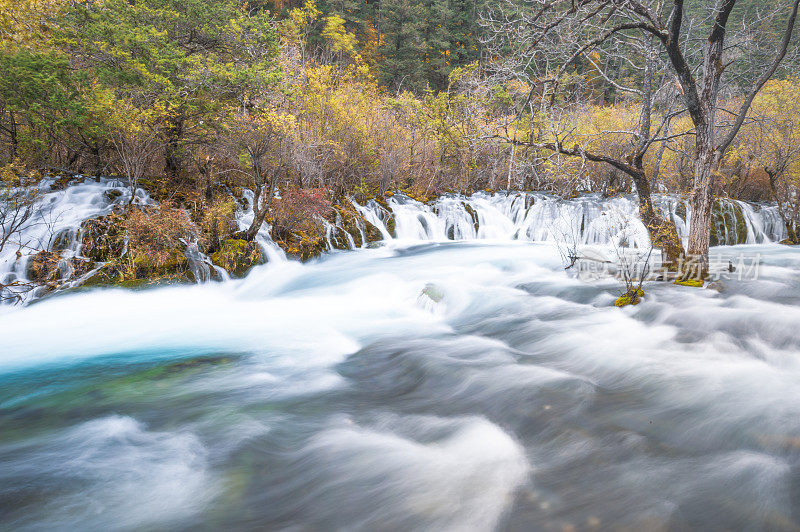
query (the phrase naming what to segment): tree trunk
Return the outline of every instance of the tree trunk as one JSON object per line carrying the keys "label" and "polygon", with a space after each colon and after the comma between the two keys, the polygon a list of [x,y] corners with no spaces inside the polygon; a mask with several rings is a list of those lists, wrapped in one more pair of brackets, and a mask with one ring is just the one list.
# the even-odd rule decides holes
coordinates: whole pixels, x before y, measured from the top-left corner
{"label": "tree trunk", "polygon": [[272,200],[274,196],[276,187],[277,175],[273,173],[270,180],[270,185],[266,200],[260,205],[261,201],[261,197],[263,189],[261,185],[257,186],[255,191],[253,208],[254,212],[254,217],[253,221],[248,229],[235,234],[231,238],[243,239],[249,241],[254,240],[266,218],[270,210]]}
{"label": "tree trunk", "polygon": [[183,136],[183,118],[179,116],[169,121],[166,128],[165,157],[165,171],[167,175],[174,180],[178,178],[182,169],[181,141]]}
{"label": "tree trunk", "polygon": [[635,184],[639,201],[639,213],[642,221],[649,233],[652,247],[662,249],[662,263],[671,270],[684,253],[682,242],[677,233],[677,229],[673,221],[662,218],[657,214],[652,202],[651,193],[649,182],[645,174],[641,172],[638,176],[632,176]]}
{"label": "tree trunk", "polygon": [[18,138],[17,125],[13,111],[9,111],[10,121],[10,132],[12,152],[11,158],[13,162],[17,158],[18,150],[18,145],[19,143]]}
{"label": "tree trunk", "polygon": [[690,276],[706,276],[708,269],[708,256],[710,241],[711,218],[713,203],[713,177],[719,165],[719,161],[715,152],[709,143],[704,143],[698,131],[698,149],[694,166],[694,185],[690,201],[692,209],[689,233],[688,254],[692,259],[699,262],[699,269],[695,272],[686,272]]}

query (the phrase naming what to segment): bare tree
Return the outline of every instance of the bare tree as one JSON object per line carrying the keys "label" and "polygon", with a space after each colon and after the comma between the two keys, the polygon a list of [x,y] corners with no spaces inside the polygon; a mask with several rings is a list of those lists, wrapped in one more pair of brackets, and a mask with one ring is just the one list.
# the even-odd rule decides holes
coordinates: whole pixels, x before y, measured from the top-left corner
{"label": "bare tree", "polygon": [[[6,251],[16,248],[16,258],[20,257],[23,249],[28,247],[28,242],[24,241],[23,236],[25,230],[34,220],[36,213],[35,204],[40,195],[38,190],[33,183],[25,179],[12,164],[3,169],[0,185],[0,256]],[[17,302],[21,300],[22,294],[33,289],[34,285],[14,279],[8,281],[0,278],[0,302]]]}
{"label": "bare tree", "polygon": [[253,241],[267,216],[276,190],[278,178],[287,173],[289,149],[295,124],[294,115],[268,110],[249,109],[245,108],[237,112],[232,127],[228,133],[230,146],[234,156],[240,157],[241,169],[238,164],[235,171],[248,177],[254,193],[253,206],[254,216],[252,224],[234,237]]}
{"label": "bare tree", "polygon": [[114,129],[112,136],[112,142],[118,157],[122,170],[127,178],[131,196],[129,203],[133,203],[140,180],[150,167],[154,157],[163,147],[160,130],[154,124],[148,112],[141,112],[131,106],[127,108],[127,114]]}
{"label": "bare tree", "polygon": [[[800,0],[774,5],[762,13],[739,13],[743,29],[757,22],[762,29],[767,22],[785,16],[784,26],[777,39],[773,31],[747,32],[728,40],[726,31],[737,0],[720,0],[693,7],[695,11],[689,17],[683,0],[578,0],[567,1],[533,0],[503,0],[484,14],[483,23],[487,30],[487,44],[495,50],[494,57],[504,57],[495,68],[498,73],[526,79],[532,87],[523,108],[518,109],[516,120],[525,112],[534,113],[534,103],[538,97],[540,110],[557,103],[567,73],[591,66],[615,92],[635,95],[640,99],[642,112],[638,130],[631,135],[631,149],[623,160],[590,150],[578,144],[568,145],[563,136],[556,135],[550,140],[534,137],[522,142],[529,146],[607,164],[631,176],[637,187],[643,221],[650,227],[649,183],[642,171],[642,159],[653,143],[664,140],[663,132],[670,117],[685,111],[691,118],[695,141],[693,190],[691,198],[693,213],[688,253],[699,256],[707,267],[714,180],[726,151],[744,123],[751,104],[760,89],[775,73],[789,48]],[[653,96],[660,89],[653,82],[653,72],[662,63],[670,65],[683,107],[674,113],[664,113],[660,126],[652,128]],[[731,121],[719,120],[721,88],[726,72],[733,72],[728,81],[728,94],[733,95],[738,91],[738,109],[724,112],[732,117]],[[743,49],[771,50],[768,61],[756,62]],[[638,88],[624,83],[631,75],[638,80]],[[663,87],[670,87],[669,80],[663,79]],[[602,66],[593,56],[600,60],[609,57]]]}

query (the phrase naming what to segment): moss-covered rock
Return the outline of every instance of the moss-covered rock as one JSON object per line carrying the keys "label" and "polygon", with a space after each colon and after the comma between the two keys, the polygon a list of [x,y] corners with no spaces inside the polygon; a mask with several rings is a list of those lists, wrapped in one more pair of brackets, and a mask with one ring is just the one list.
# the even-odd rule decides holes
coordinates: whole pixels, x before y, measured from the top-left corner
{"label": "moss-covered rock", "polygon": [[124,227],[125,215],[124,210],[118,209],[106,216],[86,220],[81,226],[81,245],[80,254],[85,257],[97,262],[104,262],[118,258],[122,254],[125,243],[125,231]]}
{"label": "moss-covered rock", "polygon": [[645,294],[642,289],[632,289],[627,292],[618,298],[616,300],[614,304],[617,307],[622,307],[630,305],[636,305],[640,303]]}
{"label": "moss-covered rock", "polygon": [[705,283],[703,279],[679,279],[674,282],[674,284],[682,286],[693,287],[703,287]]}
{"label": "moss-covered rock", "polygon": [[238,239],[230,239],[223,241],[219,250],[211,255],[211,259],[214,264],[223,268],[233,277],[243,277],[254,266],[262,262],[262,255],[261,250],[255,242]]}
{"label": "moss-covered rock", "polygon": [[119,199],[123,195],[123,191],[119,189],[110,189],[105,191],[103,195],[107,202],[112,203]]}
{"label": "moss-covered rock", "polygon": [[463,202],[464,209],[470,216],[473,222],[473,224],[476,234],[479,229],[479,217],[477,213],[472,206],[465,202]]}
{"label": "moss-covered rock", "polygon": [[352,203],[344,202],[345,203],[335,205],[334,210],[332,224],[331,244],[334,249],[347,250],[351,248],[351,242],[356,247],[360,247],[364,244],[360,227],[364,227],[365,223],[362,216],[355,208]]}
{"label": "moss-covered rock", "polygon": [[70,282],[90,272],[94,267],[94,262],[78,257],[63,257],[58,251],[40,251],[28,259],[26,266],[26,279],[51,291],[63,288]]}
{"label": "moss-covered rock", "polygon": [[74,237],[74,230],[70,229],[66,229],[61,231],[54,236],[50,245],[50,250],[60,252],[68,249],[71,247]]}
{"label": "moss-covered rock", "polygon": [[747,226],[741,206],[735,202],[731,202],[729,206],[725,206],[724,200],[716,200],[713,205],[710,238],[710,245],[713,246],[731,244],[742,244],[746,243],[747,237]]}
{"label": "moss-covered rock", "polygon": [[[396,232],[396,221],[393,213],[388,212],[383,220],[386,229],[392,238],[396,238],[397,233]],[[377,233],[380,233],[379,229]]]}
{"label": "moss-covered rock", "polygon": [[61,260],[61,256],[58,252],[50,251],[40,251],[29,258],[26,266],[26,270],[25,274],[28,279],[36,283],[43,283],[56,279],[59,275],[59,264]]}
{"label": "moss-covered rock", "polygon": [[176,251],[167,257],[159,257],[127,253],[123,256],[107,262],[81,285],[85,287],[106,286],[119,286],[127,288],[136,288],[144,286],[177,283],[188,283],[196,281],[189,267],[188,259],[181,253]]}
{"label": "moss-covered rock", "polygon": [[52,190],[64,190],[69,186],[73,184],[79,184],[85,181],[85,176],[79,176],[71,174],[63,175],[57,177],[53,183],[51,183],[50,188]]}
{"label": "moss-covered rock", "polygon": [[[364,226],[365,230],[366,242],[369,243],[375,242],[383,240],[383,234],[380,229],[368,221],[364,220]],[[388,232],[392,233],[393,228]],[[394,221],[393,216],[390,220]]]}
{"label": "moss-covered rock", "polygon": [[420,295],[428,297],[432,301],[436,303],[441,302],[444,298],[444,292],[439,286],[432,283],[427,283]]}

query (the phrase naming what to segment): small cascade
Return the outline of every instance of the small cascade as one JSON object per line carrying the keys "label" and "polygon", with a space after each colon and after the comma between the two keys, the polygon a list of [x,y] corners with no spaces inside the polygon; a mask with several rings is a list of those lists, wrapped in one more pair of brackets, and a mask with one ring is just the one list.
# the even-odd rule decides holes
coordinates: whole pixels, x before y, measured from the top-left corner
{"label": "small cascade", "polygon": [[[37,195],[31,209],[29,218],[15,230],[0,252],[0,281],[5,285],[20,285],[6,288],[5,298],[16,295],[23,301],[34,299],[46,290],[40,287],[32,291],[25,287],[31,282],[31,271],[44,261],[57,261],[55,267],[59,275],[59,283],[63,289],[79,284],[96,272],[97,268],[88,268],[88,262],[81,258],[81,225],[87,220],[110,214],[114,208],[131,203],[131,192],[124,182],[114,179],[77,176],[63,190],[54,178],[43,179],[36,188]],[[143,189],[136,189],[132,202],[138,205],[148,205],[154,203]],[[9,227],[2,227],[3,232],[7,231]]]}
{"label": "small cascade", "polygon": [[[742,201],[722,198],[715,201],[712,212],[711,245],[757,244],[781,241],[786,237],[786,230],[776,206],[768,204],[755,204]],[[691,220],[691,206],[689,200],[672,195],[659,195],[654,197],[654,203],[664,216],[672,220],[676,225],[677,231],[686,246],[688,241],[689,228]]]}
{"label": "small cascade", "polygon": [[[354,201],[352,202],[354,207],[359,212],[366,222],[377,228],[381,234],[382,240],[390,240],[395,237],[389,229],[390,220],[393,220],[393,215],[374,200],[369,200],[365,205],[361,205]],[[363,227],[360,229],[364,232],[362,240],[366,243],[366,233]]]}
{"label": "small cascade", "polygon": [[[272,240],[271,233],[272,226],[266,222],[261,225],[255,239],[259,246],[263,256],[267,262],[285,262],[287,259],[283,250]],[[243,231],[250,227],[254,218],[254,192],[245,188],[242,199],[246,202],[242,209],[237,210],[236,219],[239,229]]]}
{"label": "small cascade", "polygon": [[210,258],[205,254],[200,251],[197,242],[188,242],[184,254],[187,259],[190,269],[197,283],[202,283],[210,281],[214,275],[218,275],[223,280],[228,280],[230,277],[227,272],[222,268],[213,264]]}

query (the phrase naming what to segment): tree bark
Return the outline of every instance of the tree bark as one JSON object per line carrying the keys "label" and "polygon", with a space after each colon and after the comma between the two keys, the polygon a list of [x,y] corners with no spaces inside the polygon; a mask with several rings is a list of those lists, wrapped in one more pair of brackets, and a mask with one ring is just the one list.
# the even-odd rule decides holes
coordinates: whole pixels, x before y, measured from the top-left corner
{"label": "tree bark", "polygon": [[719,161],[714,150],[709,145],[697,147],[698,152],[695,157],[694,172],[694,185],[691,195],[690,202],[692,209],[689,236],[688,254],[701,262],[702,267],[699,273],[703,275],[707,272],[707,258],[710,242],[711,216],[714,198],[713,193],[713,179],[719,165]]}
{"label": "tree bark", "polygon": [[649,180],[643,171],[636,175],[631,175],[636,186],[639,202],[639,212],[640,218],[647,229],[650,236],[652,247],[660,249],[662,253],[662,263],[671,269],[684,254],[683,246],[675,225],[672,221],[661,217],[655,210],[652,200]]}
{"label": "tree bark", "polygon": [[13,111],[9,111],[10,121],[10,133],[12,152],[12,162],[17,158],[19,141],[18,140],[18,132],[16,120]]}
{"label": "tree bark", "polygon": [[[247,230],[238,233],[232,237],[251,241],[255,239],[270,210],[272,200],[274,196],[276,186],[277,176],[274,172],[270,180],[270,184],[266,199],[262,201],[261,197],[263,192],[263,186],[258,184],[255,191],[253,208],[254,212],[254,217],[253,221]],[[257,172],[260,171],[256,165]]]}

